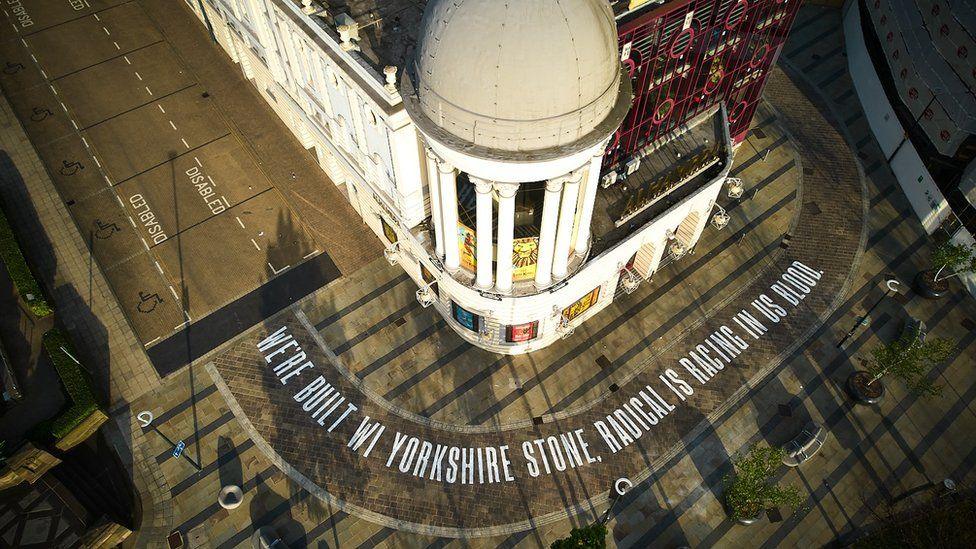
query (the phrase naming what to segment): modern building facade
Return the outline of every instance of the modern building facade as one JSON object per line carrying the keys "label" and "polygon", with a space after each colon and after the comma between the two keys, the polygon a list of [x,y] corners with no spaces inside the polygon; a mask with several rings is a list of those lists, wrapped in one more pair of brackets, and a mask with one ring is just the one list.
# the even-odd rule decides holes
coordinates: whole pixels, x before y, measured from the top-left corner
{"label": "modern building facade", "polygon": [[[870,127],[892,170],[926,230],[931,234],[940,231],[957,242],[972,245],[976,233],[976,66],[969,52],[976,54],[976,11],[971,2],[959,0],[850,0],[845,7],[844,27],[850,73]],[[972,292],[976,294],[976,276],[962,277]]]}
{"label": "modern building facade", "polygon": [[[426,307],[435,307],[464,339],[494,352],[514,354],[540,349],[569,333],[666,264],[691,252],[713,215],[715,201],[728,178],[735,143],[745,136],[768,71],[777,57],[799,3],[794,0],[680,0],[659,4],[598,0],[446,1],[187,0],[223,47],[320,164],[386,246],[387,259],[402,266],[418,285],[417,298]],[[717,226],[729,218],[719,210]]]}

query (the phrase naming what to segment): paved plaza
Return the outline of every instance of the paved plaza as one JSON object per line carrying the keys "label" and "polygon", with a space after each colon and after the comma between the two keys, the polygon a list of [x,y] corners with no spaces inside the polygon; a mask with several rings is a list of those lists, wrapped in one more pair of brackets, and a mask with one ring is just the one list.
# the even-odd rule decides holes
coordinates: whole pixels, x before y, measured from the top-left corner
{"label": "paved plaza", "polygon": [[[636,486],[613,506],[608,527],[618,547],[808,547],[848,539],[888,501],[935,492],[947,477],[965,490],[976,480],[973,443],[976,351],[976,301],[959,286],[942,301],[925,301],[907,290],[882,300],[884,279],[891,274],[906,283],[925,266],[931,242],[912,213],[868,128],[846,69],[839,10],[810,5],[802,9],[748,138],[738,150],[732,173],[746,184],[740,199],[719,198],[732,220],[722,231],[710,225],[693,253],[676,261],[561,341],[538,353],[517,357],[494,356],[459,339],[437,314],[418,305],[413,282],[375,248],[353,251],[335,246],[339,278],[185,367],[139,389],[127,388],[110,427],[142,494],[143,527],[134,535],[136,546],[163,547],[167,533],[179,530],[190,547],[248,547],[255,527],[272,526],[291,547],[541,547],[604,515],[614,479],[628,476]],[[730,470],[730,460],[758,442],[782,446],[810,419],[825,425],[830,434],[820,454],[797,469],[781,470],[783,480],[799,487],[806,501],[799,510],[745,528],[729,520],[723,506],[723,478]],[[929,374],[947,387],[941,397],[919,401],[893,381],[879,406],[854,406],[842,383],[878,343],[893,339],[909,315],[924,320],[931,334],[956,341],[952,357]],[[133,176],[110,189],[91,189],[68,208],[78,221],[84,202],[107,192],[136,193],[176,202],[176,194],[158,183],[193,166],[162,158],[174,166]],[[116,74],[109,64],[78,71],[71,56],[44,59],[67,86],[109,85]],[[204,30],[183,13],[162,27],[164,38],[211,50]],[[189,82],[171,74],[173,89],[242,92],[223,82],[230,77],[214,69]],[[113,115],[101,98],[67,105],[86,127]],[[148,66],[203,66],[208,59],[171,54],[156,40],[161,53],[145,56]],[[151,1],[90,2],[108,13],[117,8],[159,16],[163,3]],[[246,495],[242,507],[225,511],[215,501],[219,488],[239,484]],[[248,170],[225,160],[229,141],[202,134],[216,163],[230,170]],[[301,208],[309,241],[321,242],[326,219]],[[175,207],[159,221],[190,229],[207,212],[188,208],[184,221],[172,217]],[[13,159],[25,181],[44,171],[39,160],[32,166]],[[701,366],[701,351],[730,359],[720,369]],[[299,208],[289,189],[267,210]],[[558,455],[544,442],[549,435],[578,449]],[[869,321],[839,348],[838,343],[876,302]],[[136,341],[118,312],[108,329]],[[118,292],[111,264],[94,249],[109,284]],[[174,112],[192,112],[201,94],[181,100]],[[146,368],[121,362],[113,377]],[[146,410],[155,416],[150,427],[141,427],[136,416]],[[185,441],[184,456],[172,457],[172,443]],[[173,265],[164,246],[151,254]],[[294,140],[284,155],[305,153]],[[278,177],[267,177],[262,188],[274,190]],[[450,471],[450,459],[472,465]],[[49,160],[27,127],[50,173]],[[206,288],[190,289],[206,303]],[[10,149],[8,114],[3,146]],[[241,188],[240,203],[256,200]],[[111,165],[114,174],[137,169]],[[24,114],[14,96],[12,112]]]}

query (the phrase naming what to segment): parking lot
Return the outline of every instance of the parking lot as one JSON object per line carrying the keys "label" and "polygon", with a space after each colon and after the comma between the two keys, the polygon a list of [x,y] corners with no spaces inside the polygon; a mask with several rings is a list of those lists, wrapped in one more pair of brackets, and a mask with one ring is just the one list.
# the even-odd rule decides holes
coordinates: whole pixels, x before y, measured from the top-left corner
{"label": "parking lot", "polygon": [[184,63],[138,2],[121,0],[38,0],[4,6],[5,24],[0,32],[0,85],[34,145],[113,290],[141,342],[149,349],[198,321],[316,257],[326,267],[313,269],[323,285],[339,273],[311,234],[213,103],[214,99]]}

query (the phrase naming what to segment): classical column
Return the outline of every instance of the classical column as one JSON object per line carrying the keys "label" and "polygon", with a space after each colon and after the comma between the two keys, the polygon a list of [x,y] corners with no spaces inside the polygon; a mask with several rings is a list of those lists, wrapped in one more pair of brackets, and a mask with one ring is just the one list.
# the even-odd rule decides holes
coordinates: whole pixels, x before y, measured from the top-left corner
{"label": "classical column", "polygon": [[553,264],[553,277],[562,278],[568,274],[568,264],[580,182],[582,174],[573,174],[571,179],[567,180],[564,184],[559,218],[558,222]]}
{"label": "classical column", "polygon": [[513,248],[515,213],[515,198],[518,188],[518,184],[494,184],[499,196],[499,212],[498,216],[499,222],[497,244],[497,275],[496,286],[499,291],[504,292],[511,290],[513,283]]}
{"label": "classical column", "polygon": [[444,256],[444,239],[445,239],[441,208],[440,193],[439,189],[440,185],[438,165],[438,161],[433,151],[428,148],[426,151],[426,160],[428,179],[428,190],[430,197],[431,218],[434,230],[436,256],[441,260]]}
{"label": "classical column", "polygon": [[600,173],[602,165],[603,155],[592,157],[590,162],[588,174],[585,185],[582,206],[576,240],[574,246],[575,253],[582,255],[586,252],[589,246],[591,224],[597,191],[600,183]]}
{"label": "classical column", "polygon": [[483,289],[490,289],[493,284],[493,220],[492,216],[493,210],[493,199],[492,194],[493,186],[490,182],[472,177],[472,181],[475,182],[477,197],[476,210],[476,242],[477,286]]}
{"label": "classical column", "polygon": [[440,196],[444,239],[445,267],[448,271],[456,271],[460,266],[460,255],[458,237],[458,211],[456,185],[456,175],[454,167],[441,161],[438,165],[440,188]]}
{"label": "classical column", "polygon": [[549,285],[552,281],[552,273],[556,236],[560,204],[560,196],[563,184],[563,180],[551,180],[546,183],[545,196],[543,206],[538,254],[537,270],[535,280],[537,286],[542,287]]}

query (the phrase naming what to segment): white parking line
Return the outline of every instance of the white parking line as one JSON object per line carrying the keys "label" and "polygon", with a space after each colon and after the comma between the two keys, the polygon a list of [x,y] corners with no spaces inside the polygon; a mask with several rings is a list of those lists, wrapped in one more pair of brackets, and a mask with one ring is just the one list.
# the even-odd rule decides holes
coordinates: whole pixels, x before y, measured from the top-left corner
{"label": "white parking line", "polygon": [[56,89],[55,89],[53,85],[49,85],[50,88],[55,95],[58,95],[58,93]]}
{"label": "white parking line", "polygon": [[231,206],[229,202],[226,198],[226,197],[222,195],[221,198],[227,208],[230,208]]}
{"label": "white parking line", "polygon": [[103,30],[106,34],[107,35],[111,36],[111,34],[108,29],[104,26],[102,26]]}
{"label": "white parking line", "polygon": [[68,110],[65,104],[66,103],[60,102],[60,104],[65,112],[68,112]]}
{"label": "white parking line", "polygon": [[[122,200],[117,194],[116,197],[116,198],[119,203],[121,207],[125,208],[124,202]],[[130,218],[129,216],[130,221],[132,220],[131,216]]]}
{"label": "white parking line", "polygon": [[239,217],[235,216],[235,218],[239,224],[242,228],[242,229],[246,229],[245,225]]}
{"label": "white parking line", "polygon": [[153,94],[151,90],[147,85],[145,88],[148,94],[152,96]]}
{"label": "white parking line", "polygon": [[304,256],[303,255],[303,259],[307,259],[316,254],[320,252],[317,249],[312,252]]}
{"label": "white parking line", "polygon": [[36,57],[35,57],[33,53],[31,53],[31,57],[34,62],[37,63],[38,63],[38,61]]}
{"label": "white parking line", "polygon": [[102,167],[97,157],[93,155],[92,157],[96,165],[100,168]]}
{"label": "white parking line", "polygon": [[117,49],[117,50],[121,50],[120,46],[119,45],[117,42],[113,41],[113,43]]}
{"label": "white parking line", "polygon": [[176,126],[172,120],[169,120],[169,123],[171,127],[172,127],[174,131],[178,131],[178,130]]}
{"label": "white parking line", "polygon": [[128,216],[129,221],[133,228],[136,228],[136,224],[134,220],[131,216]]}
{"label": "white parking line", "polygon": [[131,65],[131,61],[129,59],[125,54],[123,57],[127,64]]}
{"label": "white parking line", "polygon": [[40,71],[44,79],[48,79],[48,77],[46,73],[42,68],[41,71]]}
{"label": "white parking line", "polygon": [[79,128],[79,127],[76,122],[72,119],[71,118],[71,122],[74,128],[74,129],[78,130]]}
{"label": "white parking line", "polygon": [[201,162],[198,157],[195,156],[194,159],[195,163],[200,167],[202,168],[203,167]]}
{"label": "white parking line", "polygon": [[86,148],[90,148],[90,147],[85,137],[82,137],[82,139],[83,143]]}
{"label": "white parking line", "polygon": [[164,114],[166,114],[166,112],[162,105],[161,104],[157,104],[158,107],[160,111]]}
{"label": "white parking line", "polygon": [[286,270],[291,266],[287,265],[280,269],[275,269],[275,268],[269,261],[267,264],[272,271],[274,275],[280,274],[282,272]]}
{"label": "white parking line", "polygon": [[[93,14],[93,15],[96,21],[101,21],[97,13]],[[87,5],[87,2],[86,3]]]}
{"label": "white parking line", "polygon": [[169,288],[173,296],[178,300],[179,300],[179,297],[176,291],[172,285],[170,285]]}
{"label": "white parking line", "polygon": [[190,149],[190,147],[185,138],[181,138],[181,140],[184,145],[187,149]]}
{"label": "white parking line", "polygon": [[143,346],[147,348],[150,346],[161,339],[161,337],[157,337],[152,340],[148,342]]}
{"label": "white parking line", "polygon": [[148,244],[144,238],[141,238],[141,240],[146,250],[149,251],[150,249],[148,245]]}
{"label": "white parking line", "polygon": [[158,261],[154,261],[155,265],[160,274],[163,275],[164,273],[164,272],[161,266]]}
{"label": "white parking line", "polygon": [[142,81],[143,79],[138,71],[135,71],[135,75],[137,76],[138,80]]}
{"label": "white parking line", "polygon": [[[109,186],[112,186],[112,184],[110,180],[107,175],[103,175],[104,179]],[[121,204],[121,199],[119,199],[119,200]],[[124,204],[122,204],[122,205],[124,209]]]}
{"label": "white parking line", "polygon": [[257,242],[252,238],[251,241],[255,248],[259,251],[261,251],[261,249]]}

